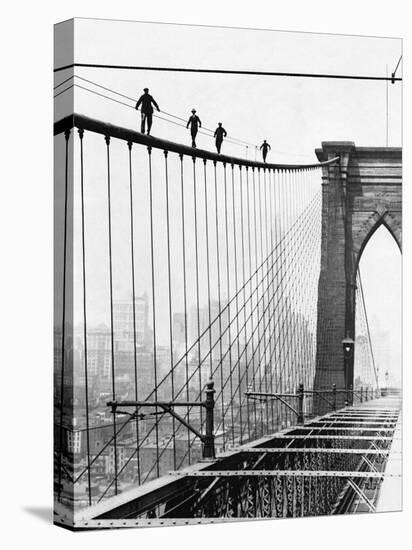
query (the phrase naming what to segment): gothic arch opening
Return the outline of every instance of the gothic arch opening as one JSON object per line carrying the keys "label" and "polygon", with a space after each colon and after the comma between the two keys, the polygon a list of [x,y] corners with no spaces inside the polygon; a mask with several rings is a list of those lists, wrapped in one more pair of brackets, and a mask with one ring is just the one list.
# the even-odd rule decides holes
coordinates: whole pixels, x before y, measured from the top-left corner
{"label": "gothic arch opening", "polygon": [[[356,294],[355,349],[354,380],[355,385],[373,383],[373,374],[370,367],[373,358],[377,371],[379,384],[382,388],[388,385],[395,386],[400,386],[401,371],[401,264],[400,243],[382,218],[379,223],[375,225],[365,240],[360,254],[358,265],[361,276],[357,286],[361,283],[367,315],[366,323],[363,312],[362,296],[359,287]],[[369,349],[369,334],[373,350]]]}
{"label": "gothic arch opening", "polygon": [[400,252],[402,252],[401,231],[401,226],[400,221],[394,215],[387,211],[381,212],[377,210],[367,218],[361,229],[354,237],[353,247],[355,254],[355,272],[356,272],[364,250],[370,240],[377,230],[383,226],[385,227],[395,242]]}

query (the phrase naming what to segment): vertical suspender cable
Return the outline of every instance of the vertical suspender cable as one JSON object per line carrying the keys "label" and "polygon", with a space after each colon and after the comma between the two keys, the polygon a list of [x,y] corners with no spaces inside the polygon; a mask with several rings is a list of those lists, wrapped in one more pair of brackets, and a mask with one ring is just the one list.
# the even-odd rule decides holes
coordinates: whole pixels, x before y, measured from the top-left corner
{"label": "vertical suspender cable", "polygon": [[[280,393],[280,378],[281,374],[279,348],[280,348],[279,335],[279,321],[278,302],[279,280],[279,232],[278,228],[279,212],[279,205],[276,198],[279,185],[279,179],[280,175],[279,171],[273,170],[273,210],[274,232],[274,240],[276,248],[274,261],[275,273],[275,281],[276,281],[274,293],[274,297],[276,301],[275,307],[275,311],[277,311],[277,315],[275,319],[274,330],[274,351],[275,367],[274,371],[275,381],[275,391]],[[276,413],[276,429],[279,429],[279,404],[277,399],[275,403]]]}
{"label": "vertical suspender cable", "polygon": [[[201,363],[201,338],[200,315],[200,299],[199,276],[199,261],[198,238],[198,227],[197,204],[197,191],[196,168],[196,157],[192,157],[193,163],[193,190],[194,212],[194,226],[195,248],[195,274],[196,296],[197,324],[198,359],[198,368],[199,392],[202,392],[202,374],[200,365]],[[188,401],[189,399],[189,385],[187,382],[186,395]],[[190,439],[191,435],[189,430],[187,431],[188,439],[188,443],[190,446]],[[200,410],[201,417],[202,419],[202,410]],[[190,418],[188,414],[188,423]]]}
{"label": "vertical suspender cable", "polygon": [[385,89],[386,95],[385,93],[386,97],[386,125],[385,142],[387,148],[388,146],[388,134],[389,114],[389,96],[388,75],[388,66],[386,63],[386,78],[385,85],[386,91]]}
{"label": "vertical suspender cable", "polygon": [[[287,297],[286,295],[287,303],[287,307],[286,311],[287,319],[287,351],[286,349],[288,368],[288,391],[291,392],[294,388],[294,375],[291,354],[292,343],[291,340],[293,335],[291,330],[292,326],[292,321],[291,300],[290,293],[291,267],[290,263],[291,249],[293,245],[290,234],[291,222],[291,214],[290,210],[291,198],[291,180],[292,178],[290,169],[287,174],[285,194],[286,198],[286,208],[287,230],[289,237],[287,241],[288,250],[286,256],[286,267],[287,277],[286,281]],[[294,420],[289,413],[289,421]]]}
{"label": "vertical suspender cable", "polygon": [[[130,234],[131,256],[131,269],[132,291],[133,338],[133,350],[134,372],[134,388],[136,401],[138,401],[139,394],[138,390],[137,355],[136,324],[136,303],[135,280],[134,240],[134,224],[133,201],[133,184],[132,161],[132,143],[130,140],[127,144],[129,153],[129,188],[130,210]],[[136,453],[137,467],[138,483],[140,484],[141,480],[140,463],[140,455],[139,448],[140,442],[138,416],[138,408],[137,406],[135,411],[136,415],[135,421],[136,433]]]}
{"label": "vertical suspender cable", "polygon": [[60,391],[59,446],[58,477],[58,486],[57,490],[59,503],[61,499],[63,458],[63,429],[64,407],[64,387],[65,365],[65,331],[66,325],[65,321],[66,313],[66,279],[67,257],[67,235],[68,213],[68,173],[69,151],[69,140],[71,131],[66,129],[65,134],[65,183],[64,206],[64,219],[63,242],[63,266],[62,289],[62,325],[61,348],[61,370]]}
{"label": "vertical suspender cable", "polygon": [[[183,154],[179,154],[180,162],[180,172],[181,194],[181,204],[182,226],[182,252],[183,274],[183,287],[184,309],[184,316],[185,324],[184,322],[185,340],[185,361],[186,391],[186,397],[188,398],[189,371],[188,366],[188,325],[187,302],[187,273],[186,258],[185,213],[184,186]],[[190,436],[188,433],[188,457],[189,465],[191,460],[190,449]],[[189,422],[190,418],[189,415],[189,406],[186,410],[187,421]]]}
{"label": "vertical suspender cable", "polygon": [[[253,195],[254,227],[254,254],[255,262],[256,282],[257,287],[258,285],[258,274],[257,269],[259,264],[258,257],[257,225],[256,195],[256,183],[255,170],[256,169],[252,168],[253,178]],[[261,342],[260,333],[259,307],[260,301],[259,294],[258,292],[256,297],[257,315],[257,329],[258,335],[257,352],[258,358],[260,355]],[[257,366],[257,370],[259,374],[259,391],[262,392],[262,379],[261,366],[259,363]],[[262,407],[260,404],[259,409],[260,414],[261,436],[264,432],[263,415]]]}
{"label": "vertical suspender cable", "polygon": [[358,266],[358,272],[360,292],[361,301],[363,309],[365,313],[365,323],[369,346],[371,356],[375,379],[377,387],[379,387],[379,385],[376,367],[371,338],[369,323],[368,318],[366,312],[366,306],[363,288],[360,269]]}
{"label": "vertical suspender cable", "polygon": [[[265,268],[263,244],[263,229],[262,220],[263,216],[262,211],[262,193],[261,189],[262,185],[261,170],[262,169],[258,168],[258,198],[259,208],[258,206],[259,216],[260,252],[260,262],[262,265],[262,318],[262,328],[263,334],[262,334],[263,346],[263,355],[259,353],[259,358],[262,358],[263,362],[263,371],[262,375],[264,386],[264,392],[268,392],[267,370],[266,355],[266,331],[265,327],[266,307],[266,303],[265,296],[266,292],[265,285],[265,276],[264,272]],[[265,402],[266,422],[267,427],[269,420],[269,403],[267,399]],[[262,364],[260,364],[260,371],[262,367]]]}
{"label": "vertical suspender cable", "polygon": [[207,278],[207,288],[208,310],[209,338],[209,360],[210,378],[212,378],[213,365],[212,342],[212,329],[211,306],[211,294],[210,271],[209,244],[209,227],[208,204],[207,179],[206,166],[206,159],[204,159],[204,189],[205,211],[205,225],[206,233],[205,231],[206,243],[206,256]]}
{"label": "vertical suspender cable", "polygon": [[[242,168],[240,165],[239,167],[240,189],[241,231],[242,273],[243,302],[244,336],[245,355],[246,373],[246,389],[249,390],[249,375],[248,352],[247,329],[247,318],[246,295],[246,289],[245,285],[246,281],[245,268],[245,259],[244,226],[244,203],[243,199],[244,189],[244,183],[242,177]],[[248,429],[248,441],[251,437],[250,414],[249,403],[249,399],[246,399],[247,431]]]}
{"label": "vertical suspender cable", "polygon": [[[111,364],[112,386],[112,400],[115,401],[116,397],[115,365],[114,344],[114,330],[113,307],[113,281],[112,258],[112,242],[111,219],[111,185],[110,162],[110,136],[106,134],[105,138],[107,154],[107,176],[108,210],[108,234],[109,256],[109,287],[110,309],[110,325],[111,347]],[[113,440],[114,464],[115,494],[118,494],[118,485],[117,442],[116,419],[116,414],[113,412]]]}
{"label": "vertical suspender cable", "polygon": [[[134,219],[133,196],[133,183],[132,160],[132,143],[130,140],[127,144],[129,153],[129,189],[130,211],[130,234],[131,256],[131,269],[132,291],[133,338],[133,351],[134,373],[134,389],[136,402],[139,397],[138,386],[137,357],[136,321],[136,303],[135,280],[135,269],[134,246]],[[140,440],[138,414],[138,408],[137,406],[135,411],[136,415],[135,421],[136,433],[136,449],[137,471],[139,486],[141,481],[140,462],[140,454],[139,450]]]}
{"label": "vertical suspender cable", "polygon": [[[155,401],[158,401],[158,387],[157,364],[157,345],[156,322],[156,307],[155,284],[155,268],[154,245],[154,231],[153,208],[152,168],[152,149],[150,146],[147,148],[148,154],[149,182],[149,201],[150,223],[150,238],[151,260],[151,274],[152,296],[153,333],[153,358],[154,374],[155,392],[154,391]],[[156,451],[156,469],[157,475],[158,477],[160,472],[159,455],[159,423],[157,418],[158,408],[156,405],[155,410],[156,416],[155,429]]]}
{"label": "vertical suspender cable", "polygon": [[[284,390],[289,393],[291,391],[290,382],[290,371],[289,348],[289,331],[290,325],[289,306],[288,283],[288,263],[290,239],[289,228],[288,203],[288,185],[289,173],[286,169],[283,174],[283,218],[285,235],[284,233],[284,245],[283,250],[284,256],[282,261],[283,265],[283,287],[282,289],[283,303],[283,359],[285,372],[284,381]],[[291,415],[289,410],[285,410],[284,414],[286,422],[289,425]]]}
{"label": "vertical suspender cable", "polygon": [[[270,169],[268,172],[267,188],[265,198],[265,204],[269,199],[269,242],[271,253],[270,278],[271,280],[270,286],[271,318],[270,334],[269,336],[271,344],[270,347],[270,391],[271,393],[275,392],[274,383],[274,365],[277,363],[273,359],[275,351],[275,329],[274,331],[275,323],[275,305],[274,286],[275,282],[274,269],[275,257],[274,253],[273,228],[273,212],[272,179],[273,173]],[[273,400],[271,403],[272,427],[272,431],[275,431],[275,403]]]}
{"label": "vertical suspender cable", "polygon": [[[232,207],[233,229],[234,255],[234,267],[235,289],[236,331],[237,353],[238,379],[238,387],[237,389],[239,401],[239,413],[240,435],[240,444],[242,444],[243,427],[242,416],[242,410],[241,403],[242,399],[241,392],[241,377],[240,344],[239,314],[239,305],[238,274],[237,247],[236,217],[235,191],[234,178],[234,166],[232,163],[231,168],[232,194]],[[232,395],[232,399],[234,399],[234,395]]]}
{"label": "vertical suspender cable", "polygon": [[[250,315],[251,344],[252,350],[252,369],[253,375],[252,379],[253,383],[253,391],[256,391],[255,368],[255,357],[254,334],[254,322],[253,307],[254,309],[253,291],[252,287],[253,283],[252,270],[252,260],[251,229],[250,216],[251,210],[250,187],[249,172],[248,167],[246,167],[247,201],[247,217],[248,249],[249,279],[250,307],[251,314]],[[255,429],[254,435],[256,435],[257,423],[257,409],[256,400],[253,400],[254,429]]]}
{"label": "vertical suspender cable", "polygon": [[215,202],[215,213],[216,235],[216,248],[217,270],[217,283],[218,303],[219,319],[218,317],[219,337],[219,356],[220,370],[221,414],[222,418],[221,419],[223,436],[222,440],[223,444],[223,450],[225,450],[225,425],[224,402],[224,382],[223,359],[222,329],[221,308],[221,282],[220,259],[219,232],[219,222],[218,207],[219,203],[218,198],[217,175],[216,161],[213,161],[214,169]]}
{"label": "vertical suspender cable", "polygon": [[88,377],[88,359],[87,336],[86,293],[86,264],[85,241],[85,221],[84,198],[84,169],[83,146],[84,129],[79,129],[78,131],[80,139],[80,175],[81,197],[81,224],[82,246],[82,275],[83,297],[83,328],[84,350],[85,393],[85,404],[86,426],[86,442],[88,485],[88,500],[90,506],[91,504],[91,481],[90,448],[89,419],[89,408]]}
{"label": "vertical suspender cable", "polygon": [[[267,284],[268,306],[268,321],[267,325],[269,350],[268,349],[269,359],[267,362],[268,379],[268,390],[273,393],[272,359],[273,353],[273,332],[272,328],[274,311],[273,313],[273,277],[273,256],[268,251],[273,251],[273,247],[270,247],[270,240],[272,219],[268,220],[268,208],[270,209],[271,204],[268,204],[268,184],[270,187],[270,179],[271,175],[270,171],[265,168],[264,171],[264,202],[265,222],[266,244],[267,272]],[[270,412],[271,420],[270,424],[268,422],[268,430],[270,425],[272,432],[274,427],[274,403],[272,399],[270,406]]]}
{"label": "vertical suspender cable", "polygon": [[[168,151],[164,149],[165,167],[165,187],[166,209],[166,227],[167,249],[167,260],[168,282],[168,290],[169,336],[170,358],[171,393],[172,402],[175,400],[174,372],[173,338],[173,317],[172,296],[171,273],[170,230],[170,217],[169,194],[168,160]],[[176,426],[175,417],[172,415],[172,431],[173,453],[173,466],[176,471]]]}
{"label": "vertical suspender cable", "polygon": [[[295,240],[294,245],[294,259],[291,263],[291,306],[292,338],[292,366],[294,374],[293,389],[295,392],[300,381],[298,367],[299,344],[297,329],[298,331],[297,304],[297,281],[300,269],[300,259],[296,252],[299,249]],[[298,171],[294,170],[291,173],[291,181],[290,186],[291,190],[290,194],[291,198],[291,223],[295,223],[295,196],[297,172]]]}
{"label": "vertical suspender cable", "polygon": [[227,181],[226,163],[224,163],[224,199],[225,221],[226,269],[226,288],[228,304],[227,305],[229,350],[229,383],[231,400],[230,404],[231,416],[231,430],[232,442],[234,445],[234,421],[233,398],[232,362],[232,342],[231,338],[232,334],[231,327],[230,286],[230,276],[229,253],[228,217]]}

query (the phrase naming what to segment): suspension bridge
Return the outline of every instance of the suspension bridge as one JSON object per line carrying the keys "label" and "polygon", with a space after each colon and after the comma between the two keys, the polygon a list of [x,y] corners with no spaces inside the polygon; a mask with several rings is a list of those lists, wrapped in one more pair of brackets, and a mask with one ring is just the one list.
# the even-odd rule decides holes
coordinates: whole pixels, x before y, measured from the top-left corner
{"label": "suspension bridge", "polygon": [[55,264],[63,267],[55,276],[55,522],[72,529],[213,522],[255,518],[287,517],[376,511],[385,508],[385,495],[394,487],[400,493],[400,390],[380,387],[358,262],[370,237],[383,223],[401,249],[401,150],[397,148],[356,147],[353,142],[326,142],[316,152],[318,162],[304,165],[270,164],[197,149],[75,114],[55,123]]}

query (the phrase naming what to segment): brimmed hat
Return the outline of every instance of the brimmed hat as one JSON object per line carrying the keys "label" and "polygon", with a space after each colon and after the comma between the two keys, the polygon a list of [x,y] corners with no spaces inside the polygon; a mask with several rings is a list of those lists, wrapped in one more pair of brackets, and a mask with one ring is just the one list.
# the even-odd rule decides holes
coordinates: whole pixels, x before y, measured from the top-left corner
{"label": "brimmed hat", "polygon": [[191,111],[192,113],[196,113],[196,109],[193,108]]}

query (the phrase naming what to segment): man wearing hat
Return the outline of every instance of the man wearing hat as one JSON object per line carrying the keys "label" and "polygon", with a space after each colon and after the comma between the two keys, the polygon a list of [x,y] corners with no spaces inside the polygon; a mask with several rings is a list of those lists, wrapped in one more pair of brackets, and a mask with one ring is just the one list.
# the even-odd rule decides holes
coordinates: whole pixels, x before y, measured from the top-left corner
{"label": "man wearing hat", "polygon": [[217,151],[220,154],[223,138],[227,136],[227,132],[226,131],[223,127],[221,122],[219,122],[214,134]]}
{"label": "man wearing hat", "polygon": [[148,93],[149,89],[144,87],[144,94],[141,96],[136,104],[136,110],[138,110],[141,104],[141,133],[145,134],[145,124],[147,121],[147,133],[149,136],[152,124],[153,109],[152,104],[156,107],[157,111],[160,111],[159,107],[157,103],[152,96]]}
{"label": "man wearing hat", "polygon": [[201,122],[199,118],[196,114],[196,110],[192,108],[192,114],[188,120],[186,128],[189,128],[189,124],[190,126],[191,135],[192,139],[192,147],[196,148],[196,141],[195,141],[199,126],[200,128],[201,126]]}
{"label": "man wearing hat", "polygon": [[268,152],[271,148],[270,144],[269,144],[265,139],[260,147],[261,152],[262,150],[263,162],[266,163],[266,159]]}

